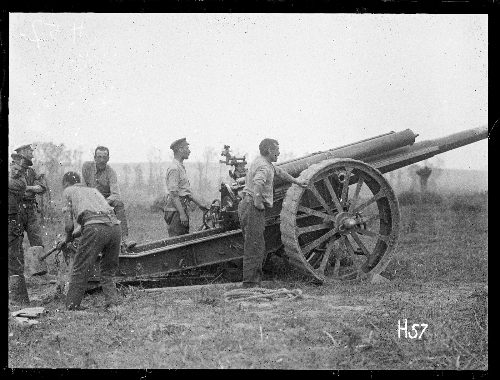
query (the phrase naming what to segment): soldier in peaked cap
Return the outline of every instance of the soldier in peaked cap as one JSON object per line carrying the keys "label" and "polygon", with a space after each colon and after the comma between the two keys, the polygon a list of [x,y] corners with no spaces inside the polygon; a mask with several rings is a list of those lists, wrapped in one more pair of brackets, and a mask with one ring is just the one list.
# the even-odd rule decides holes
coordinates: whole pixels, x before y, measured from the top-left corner
{"label": "soldier in peaked cap", "polygon": [[24,169],[26,169],[30,168],[33,164],[34,163],[30,160],[17,153],[14,153],[10,155],[13,160],[13,162],[20,166]]}
{"label": "soldier in peaked cap", "polygon": [[15,149],[15,150],[18,154],[22,154],[23,151],[27,149],[31,150],[32,152],[33,150],[33,148],[31,144],[24,144],[26,145],[21,145],[21,146]]}
{"label": "soldier in peaked cap", "polygon": [[8,190],[8,238],[9,242],[8,249],[8,265],[9,287],[9,301],[17,303],[28,303],[29,301],[24,274],[24,255],[20,245],[21,227],[19,221],[19,206],[26,189],[25,170],[29,166],[29,162],[21,157],[13,156],[16,160],[12,161],[10,166]]}
{"label": "soldier in peaked cap", "polygon": [[170,237],[182,235],[189,233],[189,220],[188,207],[191,200],[204,211],[209,209],[210,206],[192,193],[186,171],[182,161],[189,158],[190,153],[189,144],[184,137],[173,142],[170,146],[174,153],[174,159],[167,169],[166,173],[167,197],[165,208],[164,218],[167,224],[168,233]]}
{"label": "soldier in peaked cap", "polygon": [[177,140],[176,140],[170,145],[170,149],[171,149],[175,152],[181,145],[185,144],[190,145],[187,142],[186,138],[182,138]]}
{"label": "soldier in peaked cap", "polygon": [[23,243],[24,233],[26,231],[30,246],[40,246],[44,247],[41,229],[38,217],[39,210],[36,198],[36,195],[43,195],[47,190],[47,184],[43,175],[38,175],[35,170],[31,167],[33,165],[32,160],[34,156],[33,154],[34,150],[31,144],[26,144],[15,149],[15,153],[11,155],[14,161],[19,163],[25,168],[26,189],[20,203],[19,221],[21,226],[20,247],[21,252],[23,252]]}

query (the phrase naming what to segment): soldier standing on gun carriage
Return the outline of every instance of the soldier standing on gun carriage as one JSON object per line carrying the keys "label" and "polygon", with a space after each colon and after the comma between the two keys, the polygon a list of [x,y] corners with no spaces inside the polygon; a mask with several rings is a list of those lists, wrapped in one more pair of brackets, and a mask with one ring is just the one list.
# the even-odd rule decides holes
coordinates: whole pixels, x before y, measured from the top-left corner
{"label": "soldier standing on gun carriage", "polygon": [[120,222],[117,218],[112,207],[97,189],[82,186],[79,175],[74,172],[67,172],[63,177],[63,192],[66,239],[58,244],[58,248],[61,249],[75,238],[76,233],[74,223],[74,219],[81,228],[81,240],[74,258],[68,291],[66,297],[66,306],[68,310],[79,310],[84,309],[80,305],[85,293],[88,279],[91,273],[91,269],[101,253],[100,274],[100,281],[105,299],[106,307],[116,305],[121,303],[113,277],[118,268],[121,240]]}
{"label": "soldier standing on gun carriage", "polygon": [[10,166],[8,190],[8,226],[9,224],[8,237],[9,242],[8,251],[9,298],[10,302],[29,303],[29,299],[24,274],[24,254],[21,243],[22,239],[22,230],[19,219],[20,205],[27,186],[26,183],[25,172],[33,163],[17,154],[12,154],[14,159]]}
{"label": "soldier standing on gun carriage", "polygon": [[128,238],[128,224],[124,204],[121,199],[120,190],[118,185],[116,173],[107,163],[109,160],[109,148],[102,146],[98,146],[95,150],[94,161],[88,161],[83,163],[82,168],[83,184],[84,186],[96,188],[105,198],[108,204],[113,207],[116,216],[121,223],[122,241],[124,248],[132,248],[138,243]]}
{"label": "soldier standing on gun carriage", "polygon": [[246,176],[245,186],[242,192],[242,199],[237,207],[244,238],[243,279],[243,288],[260,287],[262,279],[262,266],[266,251],[264,238],[265,222],[265,209],[273,207],[273,186],[274,176],[276,175],[286,182],[290,182],[302,187],[307,187],[309,182],[297,179],[278,167],[275,167],[272,163],[277,161],[279,154],[279,143],[275,140],[265,138],[259,145],[260,155],[251,164]]}
{"label": "soldier standing on gun carriage", "polygon": [[[20,243],[20,249],[23,254],[23,244],[24,232],[26,232],[31,247],[36,246],[44,247],[41,229],[37,214],[38,212],[38,205],[36,199],[36,195],[43,195],[47,189],[46,183],[42,175],[38,175],[32,167],[27,167],[25,171],[26,186],[26,190],[22,197],[20,205],[19,219],[21,228]],[[33,156],[33,147],[28,143],[14,150],[18,153],[12,155],[12,158],[19,163],[22,158],[32,163]]]}
{"label": "soldier standing on gun carriage", "polygon": [[167,228],[169,237],[183,235],[189,233],[189,223],[188,206],[191,200],[199,206],[202,211],[208,210],[210,206],[205,205],[203,201],[193,195],[183,162],[185,159],[189,158],[190,153],[189,144],[184,137],[173,142],[170,147],[174,152],[174,159],[167,169],[166,174],[166,181],[168,194],[165,209],[164,218],[167,224]]}

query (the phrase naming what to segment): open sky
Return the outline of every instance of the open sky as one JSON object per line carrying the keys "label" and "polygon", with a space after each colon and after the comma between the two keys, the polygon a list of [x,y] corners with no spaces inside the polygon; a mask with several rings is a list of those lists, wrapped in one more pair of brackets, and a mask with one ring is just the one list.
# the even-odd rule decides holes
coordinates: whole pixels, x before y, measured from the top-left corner
{"label": "open sky", "polygon": [[[84,160],[92,159],[91,151],[98,145],[109,146],[112,162],[147,162],[150,149],[161,149],[165,158],[170,155],[169,144],[176,139],[186,136],[193,152],[190,161],[201,160],[205,146],[221,151],[225,143],[237,152],[255,154],[262,138],[269,137],[279,140],[282,153],[303,154],[336,147],[391,131],[410,129],[419,134],[417,142],[488,124],[488,15],[290,14],[175,14],[10,13],[9,40],[9,153],[20,144],[36,141],[50,141],[83,150]],[[487,169],[487,139],[439,156],[446,168]]]}

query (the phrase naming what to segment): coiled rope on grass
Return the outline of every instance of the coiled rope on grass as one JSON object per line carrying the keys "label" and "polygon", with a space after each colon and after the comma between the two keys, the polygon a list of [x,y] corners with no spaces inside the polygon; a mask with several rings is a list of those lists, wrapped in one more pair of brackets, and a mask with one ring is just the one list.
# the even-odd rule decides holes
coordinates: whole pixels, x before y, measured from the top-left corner
{"label": "coiled rope on grass", "polygon": [[302,291],[299,289],[289,290],[285,288],[279,289],[253,288],[246,288],[242,289],[235,289],[228,291],[224,293],[224,298],[226,302],[239,301],[274,301],[279,299],[292,300],[299,298],[302,298]]}

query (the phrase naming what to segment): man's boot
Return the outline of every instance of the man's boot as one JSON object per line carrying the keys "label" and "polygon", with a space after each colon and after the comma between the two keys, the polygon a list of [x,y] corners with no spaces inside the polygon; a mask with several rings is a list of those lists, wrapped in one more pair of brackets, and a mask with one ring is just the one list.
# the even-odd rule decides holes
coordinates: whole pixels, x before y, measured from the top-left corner
{"label": "man's boot", "polygon": [[24,275],[13,275],[9,277],[9,300],[16,303],[25,304],[29,304],[30,300],[29,299],[25,280]]}
{"label": "man's boot", "polygon": [[101,277],[101,285],[103,293],[105,297],[105,306],[108,307],[120,305],[123,302],[117,291],[116,286],[112,278]]}

